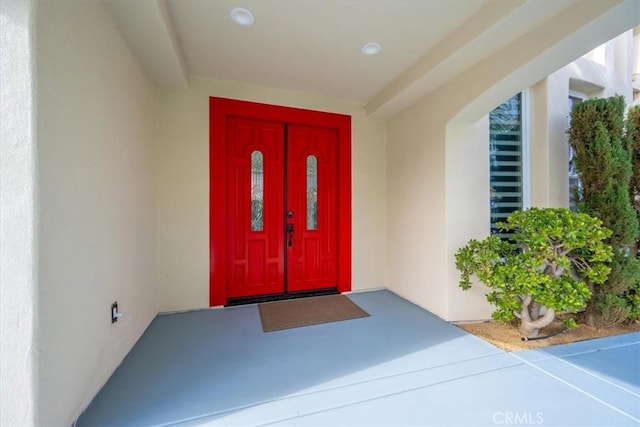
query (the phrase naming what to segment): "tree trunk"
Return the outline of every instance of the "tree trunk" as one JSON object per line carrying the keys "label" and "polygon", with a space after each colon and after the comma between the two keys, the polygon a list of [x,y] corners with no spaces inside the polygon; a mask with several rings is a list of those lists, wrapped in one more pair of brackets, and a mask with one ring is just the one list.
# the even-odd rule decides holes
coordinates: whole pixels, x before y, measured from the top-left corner
{"label": "tree trunk", "polygon": [[587,284],[590,291],[592,295],[591,299],[587,303],[584,313],[584,321],[588,326],[595,327],[596,319],[596,310],[595,305],[596,293],[594,284],[591,281],[587,280]]}
{"label": "tree trunk", "polygon": [[522,300],[520,316],[520,325],[519,329],[521,334],[526,337],[535,337],[539,335],[539,330],[549,325],[555,319],[555,313],[553,309],[547,309],[541,317],[535,317],[531,314],[539,315],[540,310],[540,306],[536,301],[532,302],[532,296],[528,295]]}
{"label": "tree trunk", "polygon": [[539,303],[538,303],[534,300],[532,300],[529,307],[529,311],[531,320],[537,320],[540,316],[541,307]]}

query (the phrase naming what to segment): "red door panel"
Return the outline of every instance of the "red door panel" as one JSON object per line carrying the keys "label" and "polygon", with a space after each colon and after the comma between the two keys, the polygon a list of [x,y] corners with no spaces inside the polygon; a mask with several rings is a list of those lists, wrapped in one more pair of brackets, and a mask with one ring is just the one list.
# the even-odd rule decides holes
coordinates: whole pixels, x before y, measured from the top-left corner
{"label": "red door panel", "polygon": [[227,232],[229,272],[228,289],[228,297],[234,298],[284,292],[284,233],[283,217],[284,195],[283,189],[284,175],[284,155],[283,151],[284,129],[283,124],[264,121],[230,118],[227,123],[228,185],[228,223]]}
{"label": "red door panel", "polygon": [[287,226],[293,226],[293,236],[288,236],[287,255],[287,291],[292,292],[337,287],[337,138],[335,130],[321,128],[290,125],[288,129],[287,142]]}

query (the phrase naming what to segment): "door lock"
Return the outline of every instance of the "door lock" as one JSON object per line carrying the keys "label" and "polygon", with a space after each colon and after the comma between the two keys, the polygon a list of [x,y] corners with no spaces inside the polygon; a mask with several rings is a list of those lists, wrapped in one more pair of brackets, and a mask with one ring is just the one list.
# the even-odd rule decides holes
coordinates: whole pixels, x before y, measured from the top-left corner
{"label": "door lock", "polygon": [[287,245],[288,247],[292,247],[294,245],[293,244],[294,224],[291,223],[287,224],[286,231],[288,236]]}

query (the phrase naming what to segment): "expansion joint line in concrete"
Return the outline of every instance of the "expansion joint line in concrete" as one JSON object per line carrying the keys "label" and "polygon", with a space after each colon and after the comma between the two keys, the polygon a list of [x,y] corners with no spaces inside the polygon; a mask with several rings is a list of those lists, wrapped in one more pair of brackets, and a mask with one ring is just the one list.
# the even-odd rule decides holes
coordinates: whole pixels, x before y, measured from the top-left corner
{"label": "expansion joint line in concrete", "polygon": [[[563,379],[540,367],[535,364],[530,362],[519,356],[517,354],[511,353],[513,357],[520,360],[525,364],[534,368],[562,383],[587,396],[592,399],[629,418],[638,423],[640,423],[640,419],[620,409],[597,397],[583,389]],[[561,358],[553,356],[555,358],[561,360]]]}

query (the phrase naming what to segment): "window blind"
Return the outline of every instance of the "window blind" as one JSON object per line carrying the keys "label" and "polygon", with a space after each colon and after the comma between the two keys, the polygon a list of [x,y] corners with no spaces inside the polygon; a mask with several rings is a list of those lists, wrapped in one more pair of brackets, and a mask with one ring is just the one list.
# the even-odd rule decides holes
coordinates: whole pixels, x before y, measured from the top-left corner
{"label": "window blind", "polygon": [[504,221],[512,212],[523,209],[523,168],[522,119],[522,95],[518,94],[506,101],[491,112],[489,116],[490,126],[490,175],[491,233],[507,239],[509,234],[500,231],[497,226],[497,222]]}

